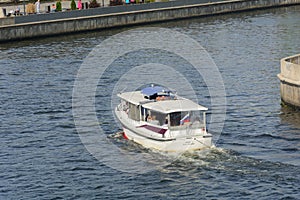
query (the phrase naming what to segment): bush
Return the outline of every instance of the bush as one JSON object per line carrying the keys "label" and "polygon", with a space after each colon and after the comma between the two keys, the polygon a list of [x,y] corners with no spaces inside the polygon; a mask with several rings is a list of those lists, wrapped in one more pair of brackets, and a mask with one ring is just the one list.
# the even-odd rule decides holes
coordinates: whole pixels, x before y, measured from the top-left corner
{"label": "bush", "polygon": [[75,0],[72,0],[71,3],[70,8],[71,6],[71,10],[76,10],[77,9],[76,6]]}
{"label": "bush", "polygon": [[89,4],[89,8],[93,8],[100,7],[100,4],[95,0],[91,0]]}
{"label": "bush", "polygon": [[110,6],[123,5],[123,1],[121,0],[110,0]]}
{"label": "bush", "polygon": [[27,4],[26,8],[26,12],[27,14],[31,14],[35,13],[35,5],[32,3],[28,3],[30,4]]}
{"label": "bush", "polygon": [[56,2],[56,11],[62,11],[62,5],[60,1]]}

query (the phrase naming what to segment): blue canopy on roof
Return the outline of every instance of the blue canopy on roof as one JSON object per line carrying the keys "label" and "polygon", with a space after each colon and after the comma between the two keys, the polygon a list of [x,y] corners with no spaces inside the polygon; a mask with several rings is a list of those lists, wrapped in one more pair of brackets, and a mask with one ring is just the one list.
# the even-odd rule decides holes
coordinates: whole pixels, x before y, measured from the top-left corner
{"label": "blue canopy on roof", "polygon": [[158,93],[163,92],[167,92],[170,90],[167,90],[164,88],[160,86],[154,86],[152,87],[148,87],[141,90],[142,94],[149,96],[151,96]]}

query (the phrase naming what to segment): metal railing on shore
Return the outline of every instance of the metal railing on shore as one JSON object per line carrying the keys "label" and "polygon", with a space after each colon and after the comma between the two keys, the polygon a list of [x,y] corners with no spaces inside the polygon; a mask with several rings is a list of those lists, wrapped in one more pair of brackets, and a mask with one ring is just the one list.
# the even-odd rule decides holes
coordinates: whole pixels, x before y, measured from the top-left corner
{"label": "metal railing on shore", "polygon": [[[143,10],[160,9],[174,7],[190,5],[201,4],[215,2],[220,2],[223,0],[178,0],[174,1],[167,1],[150,3],[134,4],[114,6],[108,6],[90,9],[87,9],[87,6],[84,6],[84,9],[65,12],[56,12],[54,13],[47,11],[47,7],[56,2],[45,3],[41,5],[41,13],[45,13],[42,15],[28,15],[16,16],[14,24],[18,24],[25,23],[45,21],[54,20],[66,19],[71,18],[84,17],[109,14],[125,12],[139,11]],[[64,5],[62,6],[65,11],[70,9],[70,1],[63,1]],[[7,8],[5,12],[9,12],[10,8]],[[81,1],[84,3],[88,2],[88,0]],[[19,4],[18,6],[15,6],[15,8],[23,5]]]}

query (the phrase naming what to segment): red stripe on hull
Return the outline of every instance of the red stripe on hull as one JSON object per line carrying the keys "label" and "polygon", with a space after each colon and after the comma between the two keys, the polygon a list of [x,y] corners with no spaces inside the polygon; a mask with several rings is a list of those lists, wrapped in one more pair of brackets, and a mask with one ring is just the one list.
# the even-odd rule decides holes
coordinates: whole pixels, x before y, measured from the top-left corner
{"label": "red stripe on hull", "polygon": [[126,134],[125,133],[124,131],[122,134],[124,139],[128,140],[128,138]]}
{"label": "red stripe on hull", "polygon": [[164,129],[156,127],[155,127],[148,125],[143,125],[136,128],[145,128],[154,132],[161,134],[166,134],[164,133],[168,130],[166,129]]}

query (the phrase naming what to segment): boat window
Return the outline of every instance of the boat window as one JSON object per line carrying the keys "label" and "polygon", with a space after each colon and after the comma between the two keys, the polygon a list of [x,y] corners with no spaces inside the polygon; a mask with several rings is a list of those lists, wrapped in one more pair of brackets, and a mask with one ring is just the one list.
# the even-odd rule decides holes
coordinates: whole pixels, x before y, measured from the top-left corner
{"label": "boat window", "polygon": [[204,124],[204,123],[200,116],[200,112],[198,111],[186,111],[184,112],[178,112],[170,113],[170,125],[171,127],[187,125],[199,126],[203,126]]}
{"label": "boat window", "polygon": [[173,112],[175,113],[170,113],[170,126],[179,126],[181,122],[180,122],[182,118],[188,114],[188,112]]}
{"label": "boat window", "polygon": [[128,117],[131,119],[138,121],[140,120],[140,117],[139,106],[131,103],[127,103],[129,104]]}
{"label": "boat window", "polygon": [[120,109],[127,112],[128,114],[129,104],[127,101],[121,100],[121,108]]}
{"label": "boat window", "polygon": [[145,109],[144,114],[144,120],[152,124],[159,125],[161,126],[165,124],[169,124],[167,122],[167,114],[162,113],[150,110]]}

